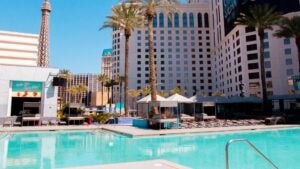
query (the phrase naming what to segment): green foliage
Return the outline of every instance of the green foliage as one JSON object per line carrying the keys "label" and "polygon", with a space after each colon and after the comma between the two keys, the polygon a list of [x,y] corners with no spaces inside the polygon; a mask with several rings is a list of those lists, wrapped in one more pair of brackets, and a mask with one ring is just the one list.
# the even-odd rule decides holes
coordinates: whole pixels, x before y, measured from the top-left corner
{"label": "green foliage", "polygon": [[94,115],[90,115],[90,117],[94,120],[92,121],[97,122],[103,124],[107,123],[108,120],[113,117],[113,114],[107,113],[100,113],[102,114]]}

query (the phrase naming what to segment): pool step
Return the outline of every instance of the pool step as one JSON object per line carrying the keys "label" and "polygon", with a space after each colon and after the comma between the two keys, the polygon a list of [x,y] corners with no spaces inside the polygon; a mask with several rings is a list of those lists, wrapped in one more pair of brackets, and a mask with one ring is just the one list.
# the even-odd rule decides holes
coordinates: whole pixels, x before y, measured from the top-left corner
{"label": "pool step", "polygon": [[190,169],[190,168],[165,160],[152,160],[150,161],[131,162],[125,163],[112,164],[93,166],[83,166],[79,167],[65,168],[66,169],[157,169]]}

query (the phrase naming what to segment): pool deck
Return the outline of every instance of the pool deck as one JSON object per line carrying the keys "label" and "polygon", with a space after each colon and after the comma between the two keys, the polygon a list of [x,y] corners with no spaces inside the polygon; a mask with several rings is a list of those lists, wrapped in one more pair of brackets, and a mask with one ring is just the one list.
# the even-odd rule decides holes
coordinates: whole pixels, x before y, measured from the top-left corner
{"label": "pool deck", "polygon": [[93,166],[85,166],[69,168],[64,168],[67,169],[190,169],[190,168],[182,166],[178,164],[173,163],[169,161],[163,160],[153,160],[149,161],[133,162],[124,163],[112,164]]}
{"label": "pool deck", "polygon": [[78,126],[42,126],[20,127],[0,127],[0,132],[22,132],[45,131],[70,131],[75,130],[73,131],[80,130],[103,130],[127,135],[135,137],[148,136],[168,135],[173,134],[179,134],[202,133],[206,133],[227,132],[241,131],[262,130],[274,129],[295,128],[300,128],[300,125],[265,125],[243,126],[224,127],[204,128],[197,128],[175,129],[165,129],[159,130],[147,129],[139,128],[131,126],[113,125],[90,125],[88,126],[80,125]]}

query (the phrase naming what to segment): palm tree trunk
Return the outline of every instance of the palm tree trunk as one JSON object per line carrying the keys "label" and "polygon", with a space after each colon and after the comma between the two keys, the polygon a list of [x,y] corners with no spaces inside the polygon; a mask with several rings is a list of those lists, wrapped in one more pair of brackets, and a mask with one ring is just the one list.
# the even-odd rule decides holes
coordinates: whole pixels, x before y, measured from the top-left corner
{"label": "palm tree trunk", "polygon": [[[153,21],[154,11],[153,14],[148,14],[147,16],[148,24],[148,33],[149,51],[149,57],[150,75],[150,79],[151,97],[151,101],[156,101],[157,99],[156,94],[157,96],[156,85],[156,66],[154,60],[155,60],[154,55],[153,38]],[[154,114],[158,114],[158,109],[155,105],[155,107],[153,107],[153,112]],[[151,11],[149,12],[151,13]]]}
{"label": "palm tree trunk", "polygon": [[[110,91],[110,87],[108,85],[107,90],[107,99],[109,103],[109,109],[111,109],[111,105],[109,100],[110,98],[109,97]],[[110,113],[110,110],[109,111]]]}
{"label": "palm tree trunk", "polygon": [[119,107],[120,111],[120,115],[121,114],[121,110],[122,96],[122,82],[120,82],[119,91],[119,95],[120,109]]}
{"label": "palm tree trunk", "polygon": [[259,29],[258,31],[260,42],[260,71],[261,75],[262,89],[263,103],[263,107],[264,113],[270,113],[268,112],[269,110],[267,94],[267,90],[265,72],[265,67],[264,50],[264,29]]}
{"label": "palm tree trunk", "polygon": [[103,94],[104,90],[103,89],[104,83],[102,81],[101,86],[101,91],[102,89],[101,94],[101,98],[102,96],[101,100],[102,104],[101,102],[101,106],[103,106]]}
{"label": "palm tree trunk", "polygon": [[124,91],[125,95],[124,99],[125,105],[125,116],[128,116],[129,114],[128,109],[129,111],[128,104],[128,77],[129,63],[128,59],[129,55],[129,42],[130,34],[128,31],[125,36],[125,80]]}
{"label": "palm tree trunk", "polygon": [[296,37],[295,40],[296,38],[295,42],[296,40],[296,44],[298,52],[298,61],[299,73],[300,75],[300,37]]}

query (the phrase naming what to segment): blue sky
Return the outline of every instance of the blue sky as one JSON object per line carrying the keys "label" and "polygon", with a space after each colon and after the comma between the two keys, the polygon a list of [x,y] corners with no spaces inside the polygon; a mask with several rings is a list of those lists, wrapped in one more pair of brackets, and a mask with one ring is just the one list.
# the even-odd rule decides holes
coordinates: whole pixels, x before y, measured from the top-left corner
{"label": "blue sky", "polygon": [[[107,29],[99,31],[99,29],[105,20],[105,17],[111,14],[111,7],[119,3],[119,0],[50,0],[52,8],[50,23],[50,66],[52,67],[68,69],[74,73],[100,73],[100,57],[103,49],[110,48],[112,44],[111,39],[111,30]],[[9,31],[13,31],[38,34],[40,29],[41,17],[41,13],[40,9],[44,0],[0,0],[0,30]]]}

